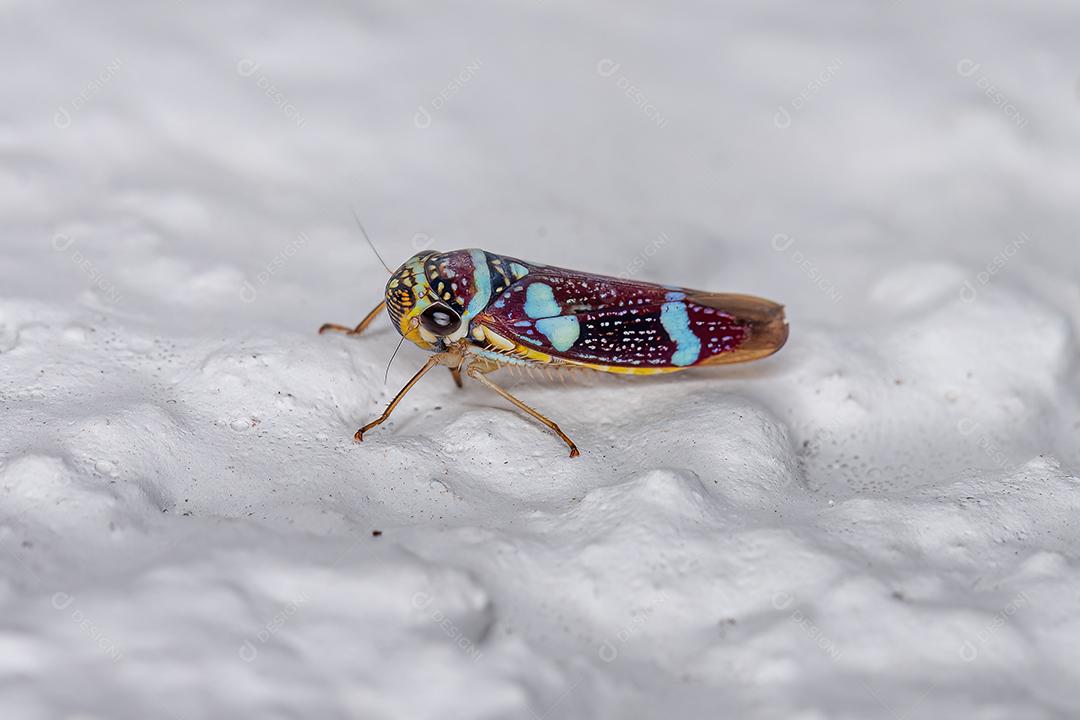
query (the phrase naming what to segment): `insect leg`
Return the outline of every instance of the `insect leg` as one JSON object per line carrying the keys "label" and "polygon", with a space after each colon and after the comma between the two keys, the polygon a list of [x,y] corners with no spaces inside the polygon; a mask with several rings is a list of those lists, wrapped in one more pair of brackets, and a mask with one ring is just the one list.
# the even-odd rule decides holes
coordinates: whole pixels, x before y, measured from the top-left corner
{"label": "insect leg", "polygon": [[375,308],[354,328],[331,323],[324,324],[319,330],[319,335],[328,331],[341,332],[351,335],[357,335],[363,332],[385,308],[386,304],[384,301]]}
{"label": "insect leg", "polygon": [[515,397],[507,391],[486,377],[485,373],[493,369],[487,365],[474,363],[467,369],[467,374],[497,393],[520,409],[527,413],[545,425],[557,434],[570,447],[570,457],[578,457],[580,453],[576,445],[561,429],[557,424]]}
{"label": "insect leg", "polygon": [[381,416],[358,430],[354,436],[354,440],[362,443],[364,434],[371,429],[385,422],[409,390],[432,368],[442,364],[453,366],[460,366],[461,357],[458,353],[445,352],[432,355],[426,363],[395,396]]}
{"label": "insect leg", "polygon": [[461,369],[459,364],[457,367],[450,367],[449,369],[458,388],[462,388],[463,384],[461,374]]}

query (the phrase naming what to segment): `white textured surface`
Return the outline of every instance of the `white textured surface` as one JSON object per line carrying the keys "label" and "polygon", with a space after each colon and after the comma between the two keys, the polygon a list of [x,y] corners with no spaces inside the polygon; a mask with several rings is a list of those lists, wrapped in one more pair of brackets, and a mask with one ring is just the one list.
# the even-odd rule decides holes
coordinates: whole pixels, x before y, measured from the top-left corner
{"label": "white textured surface", "polygon": [[[697,3],[666,11],[643,3],[336,4],[60,2],[0,2],[0,238],[0,705],[4,718],[505,718],[744,717],[750,718],[1071,717],[1080,703],[1080,479],[1078,390],[1080,141],[1074,4],[879,4]],[[382,373],[397,336],[383,321],[363,340],[314,335],[322,321],[355,322],[378,300],[385,275],[357,236],[347,206],[355,204],[390,263],[427,244],[444,249],[477,246],[538,261],[778,299],[788,304],[793,339],[781,354],[759,364],[643,380],[597,377],[565,385],[516,382],[516,392],[560,421],[586,453],[570,461],[558,441],[475,385],[458,392],[442,370],[426,380],[362,447],[350,440],[423,360],[419,349],[404,348],[384,385]]]}

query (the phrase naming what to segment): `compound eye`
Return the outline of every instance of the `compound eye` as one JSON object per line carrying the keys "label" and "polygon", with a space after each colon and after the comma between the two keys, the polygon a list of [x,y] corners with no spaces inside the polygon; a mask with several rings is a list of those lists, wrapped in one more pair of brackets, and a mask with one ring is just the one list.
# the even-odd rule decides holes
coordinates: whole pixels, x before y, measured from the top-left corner
{"label": "compound eye", "polygon": [[421,314],[420,319],[421,325],[434,335],[441,336],[451,335],[458,330],[461,324],[461,318],[452,310],[445,306],[436,304],[429,307]]}

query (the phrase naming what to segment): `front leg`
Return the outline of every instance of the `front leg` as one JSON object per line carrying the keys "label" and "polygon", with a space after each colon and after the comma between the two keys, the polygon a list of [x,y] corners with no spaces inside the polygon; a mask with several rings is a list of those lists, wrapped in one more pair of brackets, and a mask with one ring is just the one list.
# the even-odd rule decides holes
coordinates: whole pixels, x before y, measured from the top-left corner
{"label": "front leg", "polygon": [[352,328],[337,324],[327,323],[320,327],[319,335],[329,331],[340,332],[350,335],[359,335],[365,330],[386,307],[385,300],[375,308],[358,324]]}
{"label": "front leg", "polygon": [[557,434],[570,447],[570,458],[577,457],[581,454],[576,445],[561,429],[557,424],[523,402],[489,379],[486,374],[500,367],[495,363],[481,359],[471,363],[466,371],[469,376],[485,385],[531,416],[545,425]]}
{"label": "front leg", "polygon": [[431,356],[427,362],[409,381],[397,394],[380,417],[361,428],[354,434],[354,440],[362,443],[364,434],[368,431],[386,421],[403,398],[424,375],[433,368],[439,365],[446,365],[453,369],[459,369],[463,360],[463,356],[460,351],[450,351],[437,353]]}

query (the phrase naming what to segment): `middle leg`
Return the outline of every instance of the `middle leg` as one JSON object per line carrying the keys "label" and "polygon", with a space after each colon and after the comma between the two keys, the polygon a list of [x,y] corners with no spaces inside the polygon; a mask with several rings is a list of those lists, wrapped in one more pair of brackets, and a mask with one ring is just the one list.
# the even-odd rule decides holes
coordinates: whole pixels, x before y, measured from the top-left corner
{"label": "middle leg", "polygon": [[578,457],[580,453],[576,445],[561,429],[556,423],[546,417],[538,411],[529,406],[489,379],[485,374],[499,367],[487,362],[473,362],[466,371],[469,376],[485,385],[513,404],[520,409],[545,425],[558,435],[570,447],[570,457]]}

